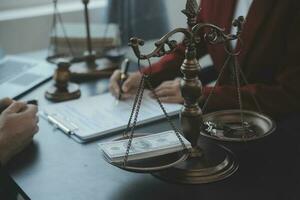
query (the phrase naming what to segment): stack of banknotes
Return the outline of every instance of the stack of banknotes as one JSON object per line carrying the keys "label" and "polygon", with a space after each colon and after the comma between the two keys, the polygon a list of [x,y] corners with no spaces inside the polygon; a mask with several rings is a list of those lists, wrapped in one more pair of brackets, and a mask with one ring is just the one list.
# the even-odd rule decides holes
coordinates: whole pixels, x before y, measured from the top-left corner
{"label": "stack of banknotes", "polygon": [[[174,131],[160,132],[162,133],[151,134],[139,137],[133,138],[131,147],[128,156],[128,161],[138,160],[143,159],[159,156],[176,152],[184,150],[184,148]],[[103,152],[105,156],[110,162],[115,163],[119,163],[124,161],[129,140],[125,138],[124,140],[112,141],[98,144],[99,149]],[[187,149],[191,149],[191,143],[182,136],[180,136]]]}

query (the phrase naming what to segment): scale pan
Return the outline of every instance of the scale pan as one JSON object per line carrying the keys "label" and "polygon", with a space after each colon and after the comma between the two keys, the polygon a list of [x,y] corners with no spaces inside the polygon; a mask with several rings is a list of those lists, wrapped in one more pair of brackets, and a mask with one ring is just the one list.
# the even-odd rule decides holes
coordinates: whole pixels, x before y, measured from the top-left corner
{"label": "scale pan", "polygon": [[[117,163],[112,162],[104,156],[105,159],[108,163],[117,167],[124,170],[137,173],[150,173],[160,171],[171,167],[178,164],[179,163],[184,161],[188,158],[189,154],[190,153],[185,153],[184,151],[181,151],[173,153],[158,156],[150,158],[131,161],[127,161],[126,166],[124,166],[123,162]],[[147,134],[142,134],[134,133],[134,138],[142,136],[144,136]],[[127,139],[128,137],[124,136],[126,137],[117,138],[116,140],[118,140]]]}
{"label": "scale pan", "polygon": [[[269,117],[259,113],[253,111],[243,110],[224,110],[210,113],[203,115],[203,120],[206,126],[200,133],[204,136],[213,139],[221,141],[242,142],[252,141],[260,139],[266,137],[274,131],[276,127],[275,122]],[[243,116],[243,125],[241,122],[241,116]]]}

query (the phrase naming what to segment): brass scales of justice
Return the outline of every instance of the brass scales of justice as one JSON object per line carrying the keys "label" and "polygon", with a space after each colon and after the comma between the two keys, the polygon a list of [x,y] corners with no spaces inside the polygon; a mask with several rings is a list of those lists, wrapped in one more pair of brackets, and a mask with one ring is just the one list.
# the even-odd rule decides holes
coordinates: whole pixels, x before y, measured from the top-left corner
{"label": "brass scales of justice", "polygon": [[[232,151],[219,144],[226,142],[243,144],[250,141],[254,141],[265,137],[272,133],[275,129],[275,124],[273,120],[267,116],[263,114],[255,97],[252,96],[253,100],[258,108],[258,112],[254,111],[244,110],[240,91],[241,79],[248,85],[245,75],[239,67],[236,57],[240,50],[233,51],[228,48],[228,43],[232,40],[240,40],[240,36],[245,18],[241,17],[233,21],[233,26],[237,28],[236,34],[226,34],[224,30],[217,26],[207,23],[197,23],[198,7],[196,0],[187,0],[185,10],[182,11],[187,17],[188,28],[178,28],[168,33],[155,43],[156,48],[150,53],[146,55],[141,54],[139,47],[143,45],[143,40],[136,38],[131,38],[129,43],[138,59],[138,61],[143,60],[148,60],[151,68],[150,58],[155,57],[160,57],[173,51],[178,45],[175,40],[169,40],[174,34],[179,33],[184,34],[184,43],[186,47],[185,58],[181,67],[181,71],[183,75],[181,82],[181,93],[184,99],[184,104],[180,114],[180,119],[182,132],[174,125],[156,94],[151,83],[151,75],[143,75],[139,85],[127,127],[121,139],[129,139],[127,146],[127,150],[123,162],[119,163],[113,163],[105,160],[111,164],[124,170],[141,173],[150,173],[159,178],[168,181],[189,184],[197,184],[214,182],[227,178],[236,172],[239,165],[235,156]],[[128,156],[133,140],[139,135],[134,135],[134,131],[145,87],[147,87],[151,90],[171,127],[175,132],[183,147],[183,151],[146,159],[133,161],[128,161]],[[214,87],[201,110],[198,103],[202,89],[201,83],[198,77],[198,73],[201,68],[196,58],[196,45],[202,42],[206,42],[211,45],[220,44],[224,44],[224,48],[228,56],[218,76],[215,86],[217,86],[225,68],[231,59],[234,59],[233,68],[234,82],[237,89],[237,100],[239,104],[239,109],[231,110],[223,110],[210,113],[204,114],[210,99],[213,98]],[[181,134],[192,144],[192,150],[187,150],[179,134]]]}

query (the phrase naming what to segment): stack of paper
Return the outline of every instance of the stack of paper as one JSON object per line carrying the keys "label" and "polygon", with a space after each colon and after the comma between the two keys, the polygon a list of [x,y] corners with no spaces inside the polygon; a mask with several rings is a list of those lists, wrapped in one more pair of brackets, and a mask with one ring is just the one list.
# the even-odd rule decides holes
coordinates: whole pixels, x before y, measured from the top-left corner
{"label": "stack of paper", "polygon": [[[128,161],[133,160],[137,160],[154,157],[158,156],[172,153],[180,151],[184,149],[184,148],[174,131],[168,131],[144,136],[135,138],[132,141],[131,147],[128,156]],[[112,141],[113,142],[100,143],[98,144],[99,148],[103,151],[104,155],[108,158],[108,160],[114,163],[119,163],[124,161],[129,140],[125,139],[126,140]],[[186,140],[183,136],[180,136],[185,145],[187,149],[191,148],[190,142]]]}

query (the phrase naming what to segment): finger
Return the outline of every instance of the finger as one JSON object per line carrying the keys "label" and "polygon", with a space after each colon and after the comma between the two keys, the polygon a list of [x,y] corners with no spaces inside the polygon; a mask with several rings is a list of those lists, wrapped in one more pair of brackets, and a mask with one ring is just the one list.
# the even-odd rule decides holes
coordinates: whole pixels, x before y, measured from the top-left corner
{"label": "finger", "polygon": [[113,74],[110,79],[109,88],[110,92],[115,96],[117,96],[118,95],[120,90],[118,82],[119,82],[121,74],[120,70],[115,70]]}
{"label": "finger", "polygon": [[29,126],[28,124],[29,131],[32,136],[36,133],[37,133],[38,129],[38,125],[39,117],[37,116],[37,112],[38,108],[35,106],[30,106],[30,108],[29,106],[25,112],[24,110],[24,115],[29,116],[26,118],[30,120],[29,122]]}
{"label": "finger", "polygon": [[169,81],[165,81],[161,84],[164,85],[173,85],[174,81],[175,80],[167,80]]}
{"label": "finger", "polygon": [[156,97],[155,96],[153,91],[151,91],[150,93],[149,91],[149,96],[152,98]]}
{"label": "finger", "polygon": [[9,98],[4,98],[0,100],[0,113],[4,111],[9,105],[13,103],[13,100]]}
{"label": "finger", "polygon": [[166,88],[167,89],[162,89],[156,92],[157,96],[159,97],[172,96],[176,96],[176,92],[175,94],[174,91]]}
{"label": "finger", "polygon": [[157,88],[152,92],[150,93],[150,97],[154,98],[156,93],[157,96],[162,95],[164,94],[162,94],[164,90],[171,90],[173,89],[168,87],[164,88],[166,87],[160,87],[162,88]]}
{"label": "finger", "polygon": [[166,81],[162,83],[156,88],[155,89],[155,90],[159,90],[164,88],[167,87],[171,87],[172,85],[172,81]]}
{"label": "finger", "polygon": [[155,93],[159,95],[160,93],[164,93],[175,94],[174,88],[172,87],[162,87],[153,91],[155,92]]}
{"label": "finger", "polygon": [[117,97],[119,95],[120,91],[120,89],[118,85],[113,83],[110,85],[110,91],[113,96]]}
{"label": "finger", "polygon": [[24,113],[18,113],[21,114],[27,115],[31,117],[36,117],[36,115],[38,111],[38,107],[34,105],[30,104],[29,103],[26,107],[26,109],[22,112]]}
{"label": "finger", "polygon": [[159,98],[161,102],[166,103],[183,103],[183,99],[181,97],[169,96],[164,96],[166,97],[161,97]]}
{"label": "finger", "polygon": [[25,109],[21,112],[15,114],[19,121],[19,127],[23,127],[23,130],[27,130],[24,132],[30,136],[32,135],[34,131],[36,126],[37,126],[38,118],[37,113],[38,109],[37,106],[33,105],[27,105]]}
{"label": "finger", "polygon": [[7,108],[2,112],[5,113],[17,113],[21,111],[25,108],[26,108],[27,104],[23,102],[14,102],[7,107],[9,108]]}
{"label": "finger", "polygon": [[116,82],[120,79],[121,75],[121,71],[119,70],[115,70],[110,78],[110,81],[115,81]]}
{"label": "finger", "polygon": [[123,92],[127,93],[128,92],[134,88],[135,88],[135,87],[138,83],[136,82],[137,80],[135,76],[136,75],[130,75],[125,81],[123,84],[122,88]]}
{"label": "finger", "polygon": [[39,129],[39,127],[40,126],[36,125],[34,131],[33,132],[33,136],[38,133]]}
{"label": "finger", "polygon": [[39,127],[34,121],[30,130],[29,128],[27,135],[28,133],[28,137],[32,139],[37,132],[38,134],[39,128]]}
{"label": "finger", "polygon": [[135,95],[134,94],[130,93],[123,93],[121,97],[121,100],[126,100],[131,98]]}
{"label": "finger", "polygon": [[0,107],[5,106],[6,107],[10,105],[13,101],[12,99],[8,98],[2,98],[4,99],[0,99]]}
{"label": "finger", "polygon": [[37,121],[35,117],[34,119],[31,120],[27,123],[25,128],[23,132],[19,134],[22,134],[22,137],[31,139],[39,130],[39,127],[36,121]]}

